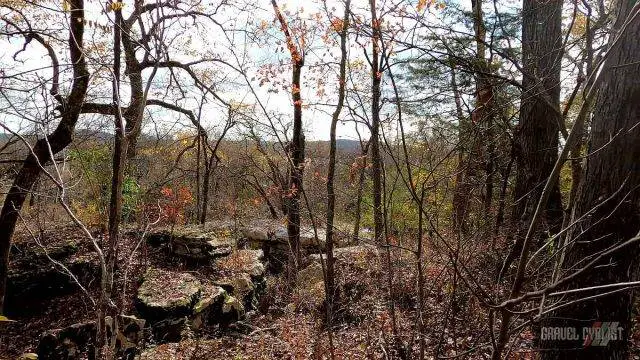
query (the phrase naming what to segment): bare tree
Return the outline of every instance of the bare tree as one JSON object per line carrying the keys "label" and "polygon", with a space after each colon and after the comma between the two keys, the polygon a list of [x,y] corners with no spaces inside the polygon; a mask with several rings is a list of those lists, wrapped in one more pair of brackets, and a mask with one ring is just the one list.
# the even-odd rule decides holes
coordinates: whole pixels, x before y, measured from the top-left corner
{"label": "bare tree", "polygon": [[336,127],[344,104],[346,83],[347,47],[347,35],[349,26],[350,10],[350,0],[346,0],[344,14],[340,27],[336,29],[340,38],[340,50],[338,102],[332,116],[330,132],[330,147],[329,160],[327,174],[327,195],[326,234],[326,278],[325,285],[326,291],[327,321],[328,327],[332,326],[332,320],[334,305],[338,295],[335,283],[335,261],[333,252],[334,246],[334,232],[335,196],[334,182],[336,162]]}
{"label": "bare tree", "polygon": [[[25,159],[5,199],[0,216],[0,311],[2,311],[4,302],[11,240],[23,205],[29,192],[42,174],[42,166],[50,162],[53,156],[61,151],[72,141],[74,129],[81,114],[89,82],[89,73],[84,52],[84,0],[69,0],[69,34],[68,41],[69,51],[73,72],[73,81],[68,95],[60,94],[60,65],[55,51],[45,38],[37,32],[31,30],[30,24],[25,30],[16,24],[10,24],[16,29],[16,33],[24,37],[27,46],[34,39],[47,50],[53,71],[50,94],[55,98],[58,104],[60,120],[55,130],[45,138],[39,140]],[[25,16],[21,14],[22,18],[26,20]],[[19,15],[21,11],[15,10]]]}
{"label": "bare tree", "polygon": [[285,37],[286,44],[291,56],[292,68],[291,90],[293,105],[293,132],[291,141],[288,145],[288,151],[290,160],[289,187],[289,197],[287,213],[287,225],[289,241],[293,254],[290,264],[290,271],[296,272],[301,261],[300,238],[300,195],[303,185],[304,159],[304,151],[305,141],[303,132],[302,113],[301,82],[301,72],[304,65],[304,50],[301,44],[297,43],[292,33],[288,23],[278,6],[275,0],[271,0],[281,30]]}

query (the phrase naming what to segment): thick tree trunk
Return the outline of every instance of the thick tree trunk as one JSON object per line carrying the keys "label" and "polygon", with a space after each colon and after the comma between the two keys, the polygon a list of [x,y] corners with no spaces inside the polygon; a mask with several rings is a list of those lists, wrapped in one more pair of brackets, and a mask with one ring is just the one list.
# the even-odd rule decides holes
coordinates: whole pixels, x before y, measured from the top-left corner
{"label": "thick tree trunk", "polygon": [[9,256],[11,241],[19,215],[29,191],[37,181],[43,171],[41,167],[51,160],[51,153],[58,153],[71,143],[75,127],[81,112],[87,90],[89,78],[86,61],[83,52],[84,20],[84,0],[68,0],[70,6],[69,35],[70,58],[73,65],[73,82],[69,96],[62,100],[62,119],[52,134],[45,139],[41,139],[35,144],[33,153],[27,156],[6,197],[0,215],[0,313],[3,312]]}
{"label": "thick tree trunk", "polygon": [[[523,20],[522,29],[523,75],[519,124],[515,135],[516,183],[514,193],[514,205],[512,213],[512,220],[516,226],[515,243],[507,257],[500,272],[500,277],[508,270],[512,262],[520,253],[524,238],[523,232],[527,229],[541,195],[545,183],[551,172],[558,157],[560,113],[559,109],[560,87],[560,76],[562,53],[562,41],[561,22],[562,0],[550,0],[543,2],[536,0],[524,0],[522,13]],[[558,231],[561,225],[563,212],[560,191],[556,182],[545,208],[544,217],[547,227],[552,233]]]}
{"label": "thick tree trunk", "polygon": [[[574,222],[589,213],[571,230],[560,276],[573,273],[605,250],[637,237],[640,227],[640,128],[638,124],[640,117],[640,79],[637,75],[640,71],[640,18],[631,22],[617,44],[613,44],[606,64],[602,71],[603,80],[594,106],[588,159],[581,186],[578,191],[572,217]],[[542,326],[576,327],[580,335],[583,327],[593,327],[595,322],[619,322],[624,339],[612,340],[605,346],[584,346],[583,341],[542,341],[542,359],[628,359],[628,344],[626,340],[631,329],[631,316],[634,300],[633,291],[625,291],[583,302],[558,310],[542,321]],[[580,288],[638,280],[638,258],[640,247],[637,242],[606,257],[584,273],[570,287]],[[619,30],[636,2],[621,0],[619,15],[613,30]],[[597,292],[580,293],[584,298]],[[579,297],[568,297],[567,301],[575,300]],[[635,6],[636,13],[640,7]]]}
{"label": "thick tree trunk", "polygon": [[[516,160],[517,168],[516,185],[514,194],[516,203],[512,214],[514,221],[522,221],[526,224],[532,215],[541,193],[544,183],[551,172],[558,157],[560,78],[562,51],[562,41],[561,22],[562,0],[550,0],[543,2],[536,0],[524,0],[523,5],[522,45],[524,74],[522,83],[523,87],[521,101],[519,124],[516,136]],[[550,226],[558,225],[562,215],[561,196],[557,185],[553,191],[546,208],[545,218]],[[550,105],[542,101],[543,96],[548,98]]]}

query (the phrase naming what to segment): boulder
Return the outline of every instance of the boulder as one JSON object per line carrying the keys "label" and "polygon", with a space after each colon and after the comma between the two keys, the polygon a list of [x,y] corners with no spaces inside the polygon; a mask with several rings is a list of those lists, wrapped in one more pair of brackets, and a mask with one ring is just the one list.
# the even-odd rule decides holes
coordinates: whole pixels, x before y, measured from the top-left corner
{"label": "boulder", "polygon": [[298,272],[296,279],[296,287],[297,287],[304,306],[310,309],[316,309],[323,305],[325,297],[325,289],[323,275],[323,270],[321,264],[318,262],[314,262]]}
{"label": "boulder", "polygon": [[[362,296],[363,289],[361,284],[363,276],[367,276],[367,269],[372,268],[372,262],[379,260],[379,253],[377,247],[366,245],[360,245],[333,249],[336,262],[336,270],[339,275],[341,271],[343,276],[337,276],[336,283],[337,289],[342,299],[357,302]],[[308,257],[312,261],[309,265],[298,272],[296,280],[296,284],[300,297],[300,302],[298,305],[308,309],[320,309],[325,299],[325,290],[323,278],[323,271],[320,259],[320,254],[313,254]]]}
{"label": "boulder", "polygon": [[[263,250],[264,256],[268,259],[268,263],[271,270],[276,272],[282,269],[283,262],[286,258],[290,251],[287,228],[279,222],[272,220],[254,220],[240,227],[241,244],[251,249],[258,249]],[[323,250],[325,246],[325,242],[326,234],[325,229],[319,228],[317,230],[318,236],[317,240],[312,227],[301,226],[300,243],[302,251],[306,254]]]}
{"label": "boulder", "polygon": [[224,327],[228,326],[231,323],[239,320],[245,317],[245,308],[242,302],[238,300],[235,296],[233,296],[226,294],[224,301],[222,305],[221,314],[219,318],[219,323]]}
{"label": "boulder", "polygon": [[95,322],[81,323],[75,324],[63,329],[56,329],[47,331],[42,334],[37,350],[38,360],[77,359],[81,359],[86,354],[93,351],[96,329]]}
{"label": "boulder", "polygon": [[69,238],[68,231],[63,228],[60,234],[50,231],[42,234],[35,241],[31,238],[17,242],[11,248],[9,270],[7,276],[7,285],[5,303],[5,310],[10,314],[18,314],[23,311],[28,312],[31,307],[37,307],[42,299],[71,293],[78,290],[76,280],[69,276],[62,266],[66,267],[82,285],[86,286],[99,276],[99,268],[95,254],[80,250],[86,250],[80,240]]}
{"label": "boulder", "polygon": [[[29,265],[10,267],[7,279],[7,296],[5,305],[8,312],[13,313],[14,311],[28,310],[31,299],[41,300],[45,298],[68,294],[78,290],[78,283],[65,270],[47,259],[33,262]],[[99,277],[99,265],[92,256],[74,256],[57,260],[69,270],[82,285],[87,285],[93,280]]]}
{"label": "boulder", "polygon": [[170,243],[170,249],[173,254],[180,257],[193,260],[204,260],[219,256],[224,256],[230,254],[233,249],[233,241],[228,239],[221,239],[214,237],[212,237],[205,233],[192,236],[187,236],[175,237]]}
{"label": "boulder", "polygon": [[300,237],[301,246],[304,248],[315,249],[322,251],[324,250],[326,241],[326,229],[322,228],[317,228],[317,240],[314,229],[311,227],[307,227],[303,226],[300,230],[301,230]]}
{"label": "boulder", "polygon": [[227,291],[227,293],[240,300],[243,306],[248,309],[255,309],[257,306],[257,295],[256,287],[250,275],[246,273],[240,273],[229,277],[216,281],[216,285],[220,286]]}
{"label": "boulder", "polygon": [[[120,315],[118,318],[118,328],[119,330],[116,335],[116,348],[120,354],[122,354],[121,358],[132,359],[138,351],[139,346],[143,343],[144,337],[144,330],[146,322],[144,319],[139,319],[134,316]],[[112,318],[108,316],[104,319],[107,326],[107,333],[111,333],[113,326]]]}
{"label": "boulder", "polygon": [[[191,337],[192,332],[200,330],[206,326],[218,324],[225,328],[231,323],[243,318],[247,307],[253,308],[257,306],[257,297],[259,293],[251,275],[247,273],[234,273],[220,280],[209,282],[201,282],[189,273],[174,272],[151,268],[145,274],[137,295],[137,307],[142,316],[150,322],[153,338],[156,343],[160,343],[180,341]],[[256,252],[247,252],[254,259],[258,259],[260,254]]]}
{"label": "boulder", "polygon": [[159,320],[169,318],[178,318],[191,315],[194,307],[198,300],[202,290],[202,283],[189,273],[172,272],[159,269],[151,268],[145,274],[141,285],[138,290],[136,307],[146,320]]}
{"label": "boulder", "polygon": [[191,328],[197,330],[208,324],[219,322],[219,316],[222,312],[223,303],[228,295],[224,289],[218,286],[208,284],[203,287],[201,295],[193,310],[193,315],[191,319]]}
{"label": "boulder", "polygon": [[[314,231],[313,227],[307,226],[301,226],[300,231],[300,245],[303,250],[310,251],[321,251],[325,248],[326,234],[326,230],[322,228],[318,228]],[[287,230],[284,226],[277,229],[274,233],[275,241],[279,243],[286,244],[288,249],[288,234]],[[317,232],[317,241],[316,238],[316,230]]]}
{"label": "boulder", "polygon": [[245,273],[250,275],[253,280],[260,280],[264,278],[266,271],[264,261],[264,252],[260,249],[256,250],[250,249],[242,249],[234,252],[229,256],[222,259],[216,262],[216,266],[221,272],[234,274],[239,273]]}
{"label": "boulder", "polygon": [[168,318],[155,322],[151,326],[151,332],[153,336],[153,342],[158,343],[177,342],[191,337],[191,332],[190,323],[187,317],[183,316],[184,317]]}

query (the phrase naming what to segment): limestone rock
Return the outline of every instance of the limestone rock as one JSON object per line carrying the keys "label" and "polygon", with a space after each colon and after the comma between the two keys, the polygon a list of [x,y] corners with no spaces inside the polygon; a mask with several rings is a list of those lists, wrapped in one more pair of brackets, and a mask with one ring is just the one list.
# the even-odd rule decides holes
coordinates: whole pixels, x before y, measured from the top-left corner
{"label": "limestone rock", "polygon": [[99,267],[96,257],[92,254],[79,255],[79,249],[81,245],[77,240],[61,240],[50,235],[50,237],[40,239],[38,245],[34,242],[20,243],[12,247],[9,270],[7,276],[7,285],[5,303],[5,309],[10,311],[14,308],[23,308],[25,300],[47,298],[71,293],[78,290],[78,286],[75,280],[66,273],[61,267],[54,265],[50,258],[65,266],[83,286],[99,277]]}
{"label": "limestone rock", "polygon": [[321,264],[318,262],[314,262],[298,272],[296,280],[296,285],[300,292],[300,296],[305,303],[306,307],[313,309],[314,308],[319,308],[322,304],[325,298],[325,290],[323,278],[323,270]]}
{"label": "limestone rock", "polygon": [[95,338],[95,322],[88,322],[73,325],[63,329],[57,329],[46,331],[41,337],[38,347],[37,352],[39,360],[74,359],[79,359],[87,352],[92,351]]}
{"label": "limestone rock", "polygon": [[239,320],[243,318],[245,314],[245,308],[242,302],[233,296],[227,295],[224,300],[221,311],[220,322],[223,326],[225,326],[231,323]]}
{"label": "limestone rock", "polygon": [[[348,262],[352,264],[357,264],[361,262],[366,262],[368,258],[373,257],[379,256],[379,251],[375,246],[369,245],[357,245],[355,246],[350,246],[338,248],[334,248],[334,258],[339,262]],[[310,260],[320,263],[320,254],[313,254],[309,256]],[[325,253],[321,255],[326,259]]]}
{"label": "limestone rock", "polygon": [[217,280],[216,284],[226,290],[231,295],[240,300],[244,307],[251,309],[256,308],[257,304],[256,287],[250,275],[246,273],[241,273],[218,281]]}
{"label": "limestone rock", "polygon": [[[89,354],[93,352],[96,334],[96,325],[94,321],[90,322],[75,324],[66,328],[50,330],[42,334],[37,350],[38,360],[81,359],[87,358]],[[133,359],[143,341],[143,330],[145,326],[145,320],[130,316],[120,315],[118,318],[118,329],[115,337],[116,341],[115,347],[118,359]],[[107,329],[107,335],[112,334],[114,325],[111,317],[107,316],[105,322]]]}
{"label": "limestone rock", "polygon": [[190,315],[201,293],[202,285],[194,276],[188,273],[173,272],[151,268],[145,273],[143,282],[138,290],[136,307],[145,319],[157,320],[168,318],[175,318]]}
{"label": "limestone rock", "polygon": [[159,343],[176,342],[190,337],[190,328],[188,318],[185,316],[182,317],[168,318],[155,322],[151,326],[154,342]]}
{"label": "limestone rock", "polygon": [[217,322],[217,317],[221,312],[224,301],[227,296],[226,291],[222,288],[218,286],[207,284],[203,288],[199,301],[195,304],[191,321],[191,325],[192,329],[197,330],[208,324]]}
{"label": "limestone rock", "polygon": [[[133,358],[137,352],[138,348],[144,339],[144,330],[146,322],[144,319],[139,319],[134,316],[120,315],[122,316],[118,316],[118,331],[116,335],[116,347],[123,358]],[[111,333],[113,326],[113,322],[109,316],[104,319],[107,326],[107,333]]]}
{"label": "limestone rock", "polygon": [[226,229],[220,230],[206,230],[196,226],[181,226],[179,227],[158,229],[151,232],[147,235],[147,241],[154,246],[166,244],[172,254],[190,260],[200,261],[205,260],[219,256],[225,256],[231,253],[235,247],[235,241],[230,230]]}

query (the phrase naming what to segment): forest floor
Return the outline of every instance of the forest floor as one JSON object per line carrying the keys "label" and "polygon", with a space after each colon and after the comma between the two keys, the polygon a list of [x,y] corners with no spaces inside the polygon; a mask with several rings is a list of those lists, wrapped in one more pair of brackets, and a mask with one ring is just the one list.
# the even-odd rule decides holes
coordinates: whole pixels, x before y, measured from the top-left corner
{"label": "forest floor", "polygon": [[[363,257],[338,265],[338,283],[344,289],[331,332],[335,357],[341,359],[382,359],[396,357],[389,353],[393,343],[404,344],[400,347],[416,354],[420,343],[416,330],[421,327],[425,335],[424,344],[429,359],[438,355],[474,359],[486,358],[490,351],[486,312],[474,296],[460,287],[452,297],[455,285],[451,270],[435,260],[425,266],[425,307],[421,310],[424,324],[420,326],[416,309],[416,264],[414,258],[395,254],[393,259],[396,272],[394,282],[395,324],[389,311],[384,260],[384,256]],[[304,284],[292,288],[287,286],[283,274],[267,274],[267,290],[261,297],[256,311],[250,312],[246,319],[228,328],[205,328],[182,342],[157,345],[150,344],[141,359],[290,359],[330,358],[329,335],[324,322],[325,312],[322,306],[323,289],[315,289]],[[46,331],[96,319],[94,307],[86,293],[77,288],[70,292],[48,296],[23,296],[9,304],[8,316],[15,322],[0,323],[0,359],[17,359],[21,354],[35,352],[41,334]],[[127,273],[128,281],[125,293],[122,272],[116,275],[116,288],[123,314],[136,314],[134,303],[139,282],[148,267],[189,272],[202,279],[214,277],[221,270],[213,265],[192,265],[167,255],[164,250],[143,245],[132,258]],[[80,232],[72,227],[62,227],[45,233],[40,242],[47,249],[58,249],[72,243],[77,247],[74,257],[94,259],[91,248]],[[11,265],[15,271],[32,271],[34,264],[25,263],[18,254],[36,254],[42,249],[28,233],[17,235]],[[509,358],[518,359],[534,359],[532,331],[526,330],[519,334]],[[129,263],[129,255],[139,238],[135,233],[124,232],[121,263]],[[99,279],[92,275],[79,280],[95,300]],[[632,338],[635,359],[640,359],[640,332],[637,325]],[[45,259],[34,266],[45,266]],[[483,278],[480,272],[478,281],[490,281]],[[394,339],[394,330],[399,336]]]}

